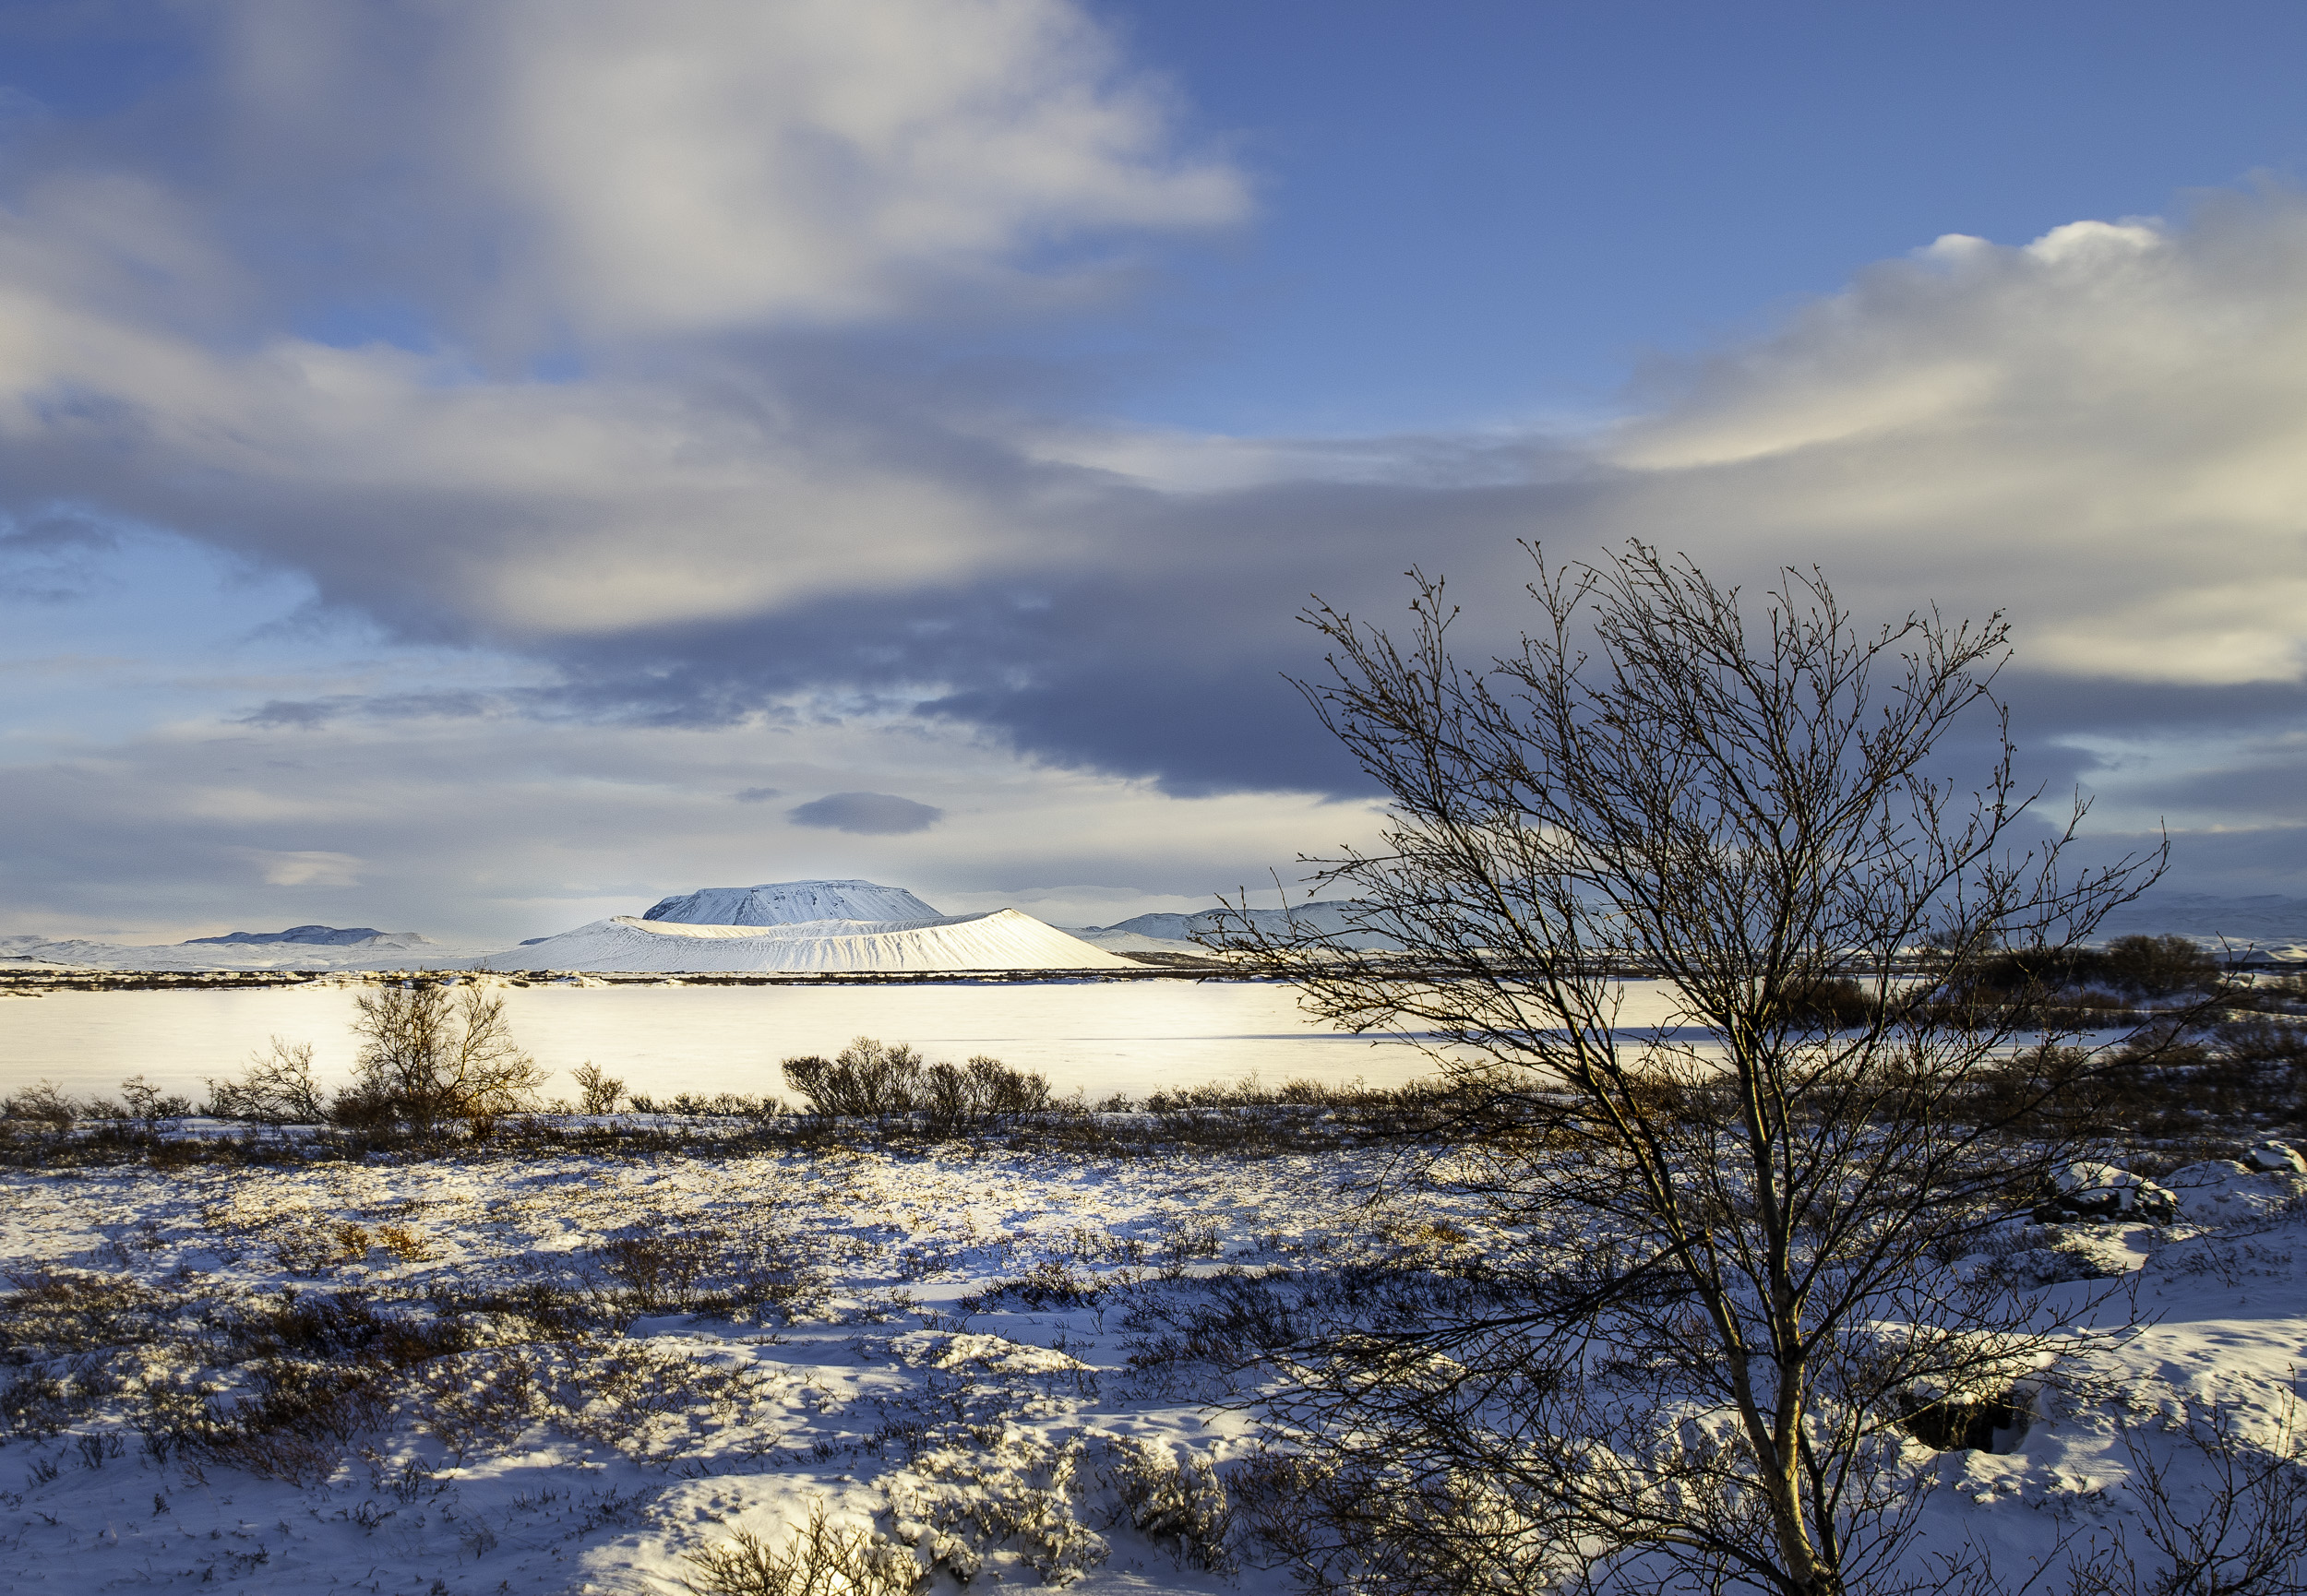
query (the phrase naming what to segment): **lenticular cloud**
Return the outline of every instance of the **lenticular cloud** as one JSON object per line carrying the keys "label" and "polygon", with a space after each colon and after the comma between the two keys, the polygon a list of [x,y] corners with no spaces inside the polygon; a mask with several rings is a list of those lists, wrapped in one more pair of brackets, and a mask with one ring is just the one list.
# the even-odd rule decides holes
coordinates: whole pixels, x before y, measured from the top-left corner
{"label": "lenticular cloud", "polygon": [[868,835],[903,835],[926,829],[943,816],[943,810],[893,794],[859,792],[837,792],[788,810],[788,818],[797,825]]}

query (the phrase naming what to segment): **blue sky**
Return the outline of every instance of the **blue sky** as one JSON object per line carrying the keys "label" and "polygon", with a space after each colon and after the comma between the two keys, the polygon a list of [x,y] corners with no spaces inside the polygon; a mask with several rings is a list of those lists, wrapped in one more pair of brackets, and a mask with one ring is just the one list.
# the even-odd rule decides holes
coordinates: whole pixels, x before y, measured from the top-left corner
{"label": "blue sky", "polygon": [[1185,906],[1373,828],[1370,797],[1281,678],[1316,663],[1294,615],[1309,592],[1392,613],[1412,560],[1459,578],[1479,641],[1511,635],[1517,536],[1576,556],[1641,534],[1740,580],[1815,560],[1862,610],[2009,611],[2020,654],[2007,683],[2033,773],[2089,791],[2104,847],[2169,824],[2181,887],[2307,893],[2298,791],[2307,601],[2307,13],[2279,6],[1546,6],[906,0],[330,6],[15,4],[0,12],[0,931],[173,938],[320,920],[510,942],[699,886],[851,874],[907,885],[949,911],[1015,903],[1065,924]]}
{"label": "blue sky", "polygon": [[1523,423],[1618,411],[1642,363],[1756,329],[1799,296],[1835,292],[1858,269],[1954,232],[2020,244],[2069,220],[2166,213],[2187,189],[2297,175],[2307,150],[2307,11],[2282,6],[1546,4],[1254,4],[1176,0],[1098,8],[1189,95],[1194,130],[1225,139],[1261,183],[1261,215],[1251,237],[1189,264],[1181,324],[1202,318],[1210,341],[1192,367],[1128,396],[1127,413],[1166,423],[1235,432],[1365,431]]}

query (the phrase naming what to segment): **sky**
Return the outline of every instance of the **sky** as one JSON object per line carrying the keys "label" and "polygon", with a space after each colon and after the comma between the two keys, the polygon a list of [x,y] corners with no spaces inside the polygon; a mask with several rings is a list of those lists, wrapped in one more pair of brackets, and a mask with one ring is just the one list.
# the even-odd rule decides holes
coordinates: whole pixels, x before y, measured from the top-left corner
{"label": "sky", "polygon": [[497,947],[700,887],[852,875],[910,887],[950,913],[1011,904],[1064,925],[1189,908],[1377,832],[1382,806],[1289,685],[1321,664],[1298,613],[1313,595],[1389,624],[1405,615],[1410,566],[1448,575],[1475,654],[1516,632],[1525,538],[1574,560],[1642,538],[1753,587],[1813,563],[1862,615],[2006,613],[2016,654],[2002,679],[2028,780],[2091,800],[2087,846],[2110,854],[2168,830],[2177,890],[2307,894],[2307,15],[2285,5],[1372,4],[1356,0],[500,0],[493,5],[9,0],[0,32],[0,932],[151,942],[318,921]]}

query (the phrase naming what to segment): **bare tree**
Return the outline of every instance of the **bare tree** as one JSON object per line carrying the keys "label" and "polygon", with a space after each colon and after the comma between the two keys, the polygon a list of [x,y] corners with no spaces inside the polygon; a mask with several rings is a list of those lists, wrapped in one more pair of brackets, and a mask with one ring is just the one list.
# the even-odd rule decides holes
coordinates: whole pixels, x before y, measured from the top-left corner
{"label": "bare tree", "polygon": [[339,1117],[390,1118],[424,1130],[449,1120],[463,1120],[478,1134],[485,1134],[498,1117],[526,1110],[548,1074],[512,1041],[502,995],[489,996],[470,983],[454,990],[434,980],[391,983],[357,998],[353,1030],[362,1038],[353,1087],[338,1100]]}
{"label": "bare tree", "polygon": [[[2080,873],[2061,867],[2083,806],[2059,826],[2035,822],[1990,685],[2007,650],[2003,623],[1950,624],[1931,611],[1861,634],[1818,575],[1791,572],[1760,607],[1643,544],[1598,565],[1549,566],[1535,548],[1536,630],[1480,671],[1452,660],[1443,584],[1420,577],[1405,643],[1325,606],[1307,616],[1330,642],[1331,681],[1300,686],[1393,804],[1381,847],[1317,861],[1309,894],[1354,899],[1345,930],[1265,929],[1237,903],[1219,936],[1343,1028],[1422,1034],[1457,1088],[1461,1137],[1419,1176],[1488,1199],[1496,1234],[1445,1282],[1370,1292],[1347,1325],[1299,1355],[1275,1417],[1300,1440],[1288,1534],[1303,1572],[1343,1586],[1403,1591],[1746,1588],[1799,1596],[1895,1586],[1924,1433],[1948,1445],[2009,1416],[2013,1379],[2040,1364],[2055,1314],[1990,1270],[1949,1268],[2070,1153],[2062,1114],[2109,1064],[2048,1027],[2055,1007],[1980,982],[1983,969],[2074,946],[2160,870],[2159,854]],[[1928,761],[1966,712],[1997,729],[1975,785],[1935,777]],[[1628,973],[1654,976],[1668,1012],[1625,1024]],[[1375,933],[1405,951],[1357,951]]]}
{"label": "bare tree", "polygon": [[239,1080],[206,1080],[209,1092],[209,1112],[218,1117],[249,1119],[274,1124],[319,1124],[329,1117],[313,1069],[314,1051],[310,1043],[292,1042],[275,1035],[265,1051],[254,1055]]}

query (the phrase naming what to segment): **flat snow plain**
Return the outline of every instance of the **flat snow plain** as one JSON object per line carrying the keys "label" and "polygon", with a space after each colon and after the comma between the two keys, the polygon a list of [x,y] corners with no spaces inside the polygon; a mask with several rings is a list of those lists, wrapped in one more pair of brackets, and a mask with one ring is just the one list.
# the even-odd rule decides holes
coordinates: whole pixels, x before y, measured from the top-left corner
{"label": "flat snow plain", "polygon": [[[974,1566],[979,1585],[1072,1584],[1082,1591],[1289,1590],[1281,1571],[1133,1527],[1127,1482],[1169,1469],[1215,1523],[1208,1483],[1253,1451],[1258,1431],[1236,1376],[1177,1352],[1179,1326],[1244,1277],[1308,1278],[1355,1261],[1484,1247],[1483,1214],[1427,1193],[1369,1191],[1393,1155],[1352,1148],[1301,1154],[1059,1154],[957,1141],[904,1152],[839,1147],[738,1155],[539,1156],[12,1171],[0,1177],[0,1265],[19,1292],[70,1277],[101,1281],[116,1309],[57,1320],[121,1388],[64,1433],[0,1443],[0,1591],[204,1588],[257,1592],[675,1592],[699,1571],[686,1558],[747,1530],[777,1544],[817,1507],[941,1562],[937,1589]],[[2293,1257],[2307,1235],[2307,1180],[2213,1161],[2170,1173],[2183,1221],[2064,1232],[2063,1253],[2013,1251],[2001,1267],[2089,1265],[2136,1285],[2138,1328],[2106,1351],[2100,1398],[2048,1397],[2013,1451],[1943,1454],[1927,1515],[1930,1547],[1985,1551],[2019,1578],[2065,1533],[2122,1530],[2135,1514],[2118,1422],[2225,1403],[2252,1434],[2278,1422],[2307,1344],[2307,1289]],[[735,1277],[777,1283],[742,1310],[640,1314],[616,1331],[459,1352],[401,1380],[392,1407],[340,1436],[315,1431],[284,1439],[275,1475],[145,1451],[127,1418],[138,1393],[185,1376],[235,1315],[355,1292],[378,1310],[550,1284],[608,1286],[648,1277],[661,1297]],[[69,1364],[25,1361],[30,1320],[18,1319],[0,1384]]]}

